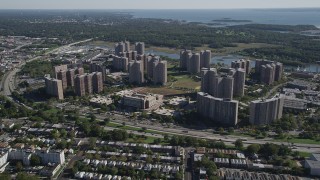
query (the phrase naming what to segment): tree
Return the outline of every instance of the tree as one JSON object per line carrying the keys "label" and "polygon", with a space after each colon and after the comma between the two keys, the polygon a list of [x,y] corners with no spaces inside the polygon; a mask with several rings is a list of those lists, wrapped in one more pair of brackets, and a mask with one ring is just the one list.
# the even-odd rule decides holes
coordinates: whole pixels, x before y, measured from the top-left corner
{"label": "tree", "polygon": [[23,166],[21,162],[19,160],[16,164],[16,169],[19,173],[20,172],[23,170]]}
{"label": "tree", "polygon": [[51,133],[52,138],[56,139],[60,137],[60,132],[57,130],[52,130]]}
{"label": "tree", "polygon": [[101,128],[102,127],[96,124],[92,124],[90,127],[91,131],[90,129],[90,135],[94,137],[100,137],[102,135],[103,131],[103,129]]}
{"label": "tree", "polygon": [[64,138],[67,136],[67,131],[65,129],[61,129],[63,130],[60,130],[60,136]]}
{"label": "tree", "polygon": [[21,172],[17,174],[16,179],[17,180],[39,180],[39,177],[34,175],[30,175],[24,172]]}
{"label": "tree", "polygon": [[131,118],[134,119],[138,116],[137,115],[136,113],[132,113]]}
{"label": "tree", "polygon": [[0,174],[0,179],[3,180],[11,180],[11,178],[10,174],[5,173],[1,173],[3,174]]}
{"label": "tree", "polygon": [[32,154],[30,160],[31,167],[32,166],[37,166],[41,165],[41,158],[39,156]]}
{"label": "tree", "polygon": [[207,172],[207,175],[210,177],[214,176],[215,172],[216,172],[217,168],[216,164],[212,161],[211,162],[207,156],[203,156],[201,161],[201,165],[206,168]]}
{"label": "tree", "polygon": [[90,137],[89,140],[89,144],[90,148],[92,148],[96,147],[96,144],[97,138],[93,137]]}
{"label": "tree", "polygon": [[142,119],[143,118],[147,118],[148,116],[146,112],[144,110],[141,114]]}
{"label": "tree", "polygon": [[56,143],[57,149],[65,149],[67,146],[67,141],[63,139],[60,141],[61,142]]}
{"label": "tree", "polygon": [[243,143],[241,139],[237,139],[235,142],[235,147],[239,149],[242,149],[243,147]]}
{"label": "tree", "polygon": [[69,131],[68,134],[69,138],[73,139],[75,136],[75,131],[73,130]]}
{"label": "tree", "polygon": [[152,157],[149,155],[146,159],[146,163],[152,163]]}
{"label": "tree", "polygon": [[180,171],[175,174],[175,179],[180,180],[182,180],[182,176],[183,177],[181,172]]}
{"label": "tree", "polygon": [[110,117],[109,119],[108,117],[104,119],[105,123],[110,123],[111,119],[110,121]]}
{"label": "tree", "polygon": [[294,151],[293,153],[293,157],[297,158],[301,155],[300,154],[298,151]]}
{"label": "tree", "polygon": [[278,155],[279,150],[279,146],[275,144],[269,143],[265,143],[267,144],[262,145],[259,152],[260,153],[265,156],[265,157]]}
{"label": "tree", "polygon": [[167,142],[169,139],[169,135],[167,134],[164,135],[164,140]]}
{"label": "tree", "polygon": [[258,153],[260,149],[260,145],[258,144],[252,144],[247,147],[247,152],[250,154],[254,154]]}
{"label": "tree", "polygon": [[235,128],[231,127],[229,128],[228,129],[229,134],[230,133],[234,133],[234,129]]}
{"label": "tree", "polygon": [[114,167],[112,167],[110,173],[112,175],[116,175],[118,172],[118,168]]}
{"label": "tree", "polygon": [[129,135],[128,135],[127,131],[120,129],[115,129],[111,131],[112,140],[117,141],[123,141],[127,139]]}
{"label": "tree", "polygon": [[185,139],[187,146],[195,146],[197,142],[197,139],[196,138],[187,136],[186,138],[185,136]]}
{"label": "tree", "polygon": [[279,147],[279,150],[278,155],[283,156],[289,155],[291,152],[291,150],[288,146],[282,145]]}
{"label": "tree", "polygon": [[146,150],[147,149],[142,146],[137,146],[133,149],[133,153],[140,154],[144,153]]}
{"label": "tree", "polygon": [[160,144],[162,140],[160,139],[162,138],[156,138],[155,140],[154,138],[153,144]]}
{"label": "tree", "polygon": [[144,179],[145,177],[145,172],[143,171],[138,171],[138,176],[139,178],[137,179]]}

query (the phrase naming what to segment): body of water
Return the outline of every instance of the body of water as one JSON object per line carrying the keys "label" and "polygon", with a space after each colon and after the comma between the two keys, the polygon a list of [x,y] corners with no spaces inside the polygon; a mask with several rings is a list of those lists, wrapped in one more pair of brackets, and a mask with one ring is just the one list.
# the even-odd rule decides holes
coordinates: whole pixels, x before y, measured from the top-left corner
{"label": "body of water", "polygon": [[[251,23],[268,24],[293,25],[314,25],[320,28],[320,8],[307,8],[303,9],[226,9],[222,10],[218,9],[206,10],[123,10],[131,14],[136,18],[147,18],[170,19],[191,22],[216,23],[222,23],[226,25],[245,24]],[[251,22],[230,22],[230,20],[241,20],[242,21],[247,20]],[[221,21],[212,21],[215,20],[220,20],[225,19],[229,20],[225,22]]]}
{"label": "body of water", "polygon": [[[225,55],[223,56],[212,56],[211,60],[211,64],[217,64],[219,63],[227,67],[231,67],[231,62],[237,60],[242,59],[245,57],[238,55]],[[168,57],[174,59],[179,59],[180,57],[180,55],[175,53],[169,53],[158,51],[152,50],[150,50],[145,52],[150,53],[155,55]],[[299,70],[304,70],[308,72],[319,73],[320,71],[320,64],[307,64],[303,67],[300,67]],[[285,65],[285,69],[288,71],[296,71],[298,67]],[[255,66],[255,60],[251,59],[250,58],[251,62],[250,64],[251,68],[254,68]]]}

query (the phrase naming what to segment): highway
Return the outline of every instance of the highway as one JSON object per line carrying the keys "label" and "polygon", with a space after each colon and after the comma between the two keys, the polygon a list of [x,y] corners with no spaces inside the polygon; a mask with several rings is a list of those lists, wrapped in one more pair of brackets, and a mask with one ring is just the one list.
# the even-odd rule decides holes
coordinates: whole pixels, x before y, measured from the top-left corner
{"label": "highway", "polygon": [[[140,128],[144,127],[150,130],[153,130],[162,133],[166,133],[174,135],[188,136],[193,137],[211,140],[219,140],[223,142],[228,145],[233,145],[236,140],[241,138],[247,140],[243,142],[245,147],[251,144],[259,144],[272,143],[280,145],[282,144],[287,145],[289,144],[286,142],[277,142],[270,138],[261,139],[257,139],[250,137],[245,137],[230,135],[223,135],[215,134],[211,131],[200,130],[184,128],[179,126],[170,127],[164,126],[158,123],[141,123],[141,121],[135,121],[123,115],[116,114],[112,115],[102,115],[96,114],[97,119],[103,120],[107,117],[110,117],[112,122],[115,122],[121,124],[124,122],[126,123],[126,126],[137,127],[135,128]],[[320,145],[312,144],[304,144],[294,143],[295,147],[296,147],[295,151],[308,152],[313,153],[320,152]]]}
{"label": "highway", "polygon": [[[7,99],[19,106],[22,104],[17,103],[11,96],[16,87],[16,84],[15,79],[16,75],[26,63],[27,62],[31,62],[38,59],[42,58],[42,57],[52,53],[57,52],[61,49],[75,45],[81,43],[90,41],[93,39],[89,39],[85,40],[76,42],[63,46],[62,46],[51,51],[47,52],[42,56],[38,56],[24,62],[20,64],[13,69],[5,73],[2,79],[1,78],[0,90],[1,88],[1,93],[7,97]],[[59,173],[63,172],[66,167],[67,164],[65,163],[62,167]],[[32,110],[32,108],[25,105],[22,105],[31,110]],[[20,48],[16,48],[15,50],[19,49]],[[21,45],[20,49],[22,47]]]}
{"label": "highway", "polygon": [[[16,87],[16,84],[15,79],[16,75],[26,63],[27,62],[23,62],[17,66],[13,69],[5,73],[1,81],[0,88],[3,95],[7,96],[8,100],[9,100],[17,104],[17,105],[21,105],[19,104],[13,100],[11,96]],[[42,57],[47,55],[58,51],[67,47],[68,47],[81,43],[87,42],[93,40],[91,39],[87,39],[85,40],[76,42],[63,46],[57,48],[43,54],[45,55],[41,56],[38,56],[28,60],[26,61],[29,62],[42,58]],[[30,107],[26,107],[29,108],[30,110]],[[16,49],[17,51],[17,48]]]}

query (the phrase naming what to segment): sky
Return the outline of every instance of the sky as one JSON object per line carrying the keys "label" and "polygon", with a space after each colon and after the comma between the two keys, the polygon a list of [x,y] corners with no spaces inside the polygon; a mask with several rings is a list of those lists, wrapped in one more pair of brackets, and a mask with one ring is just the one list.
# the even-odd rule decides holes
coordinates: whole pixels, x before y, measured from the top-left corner
{"label": "sky", "polygon": [[305,7],[320,8],[320,0],[0,0],[1,2],[0,9],[218,9],[253,8],[301,8]]}

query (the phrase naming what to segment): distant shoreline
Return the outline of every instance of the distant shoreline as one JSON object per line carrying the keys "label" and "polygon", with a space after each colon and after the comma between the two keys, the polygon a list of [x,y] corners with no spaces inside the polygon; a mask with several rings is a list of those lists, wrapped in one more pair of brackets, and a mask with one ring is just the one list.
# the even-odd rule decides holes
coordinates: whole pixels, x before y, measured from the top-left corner
{"label": "distant shoreline", "polygon": [[220,19],[216,19],[211,21],[215,22],[230,23],[234,22],[235,23],[251,23],[254,21],[248,20],[239,20],[228,18],[224,18]]}

